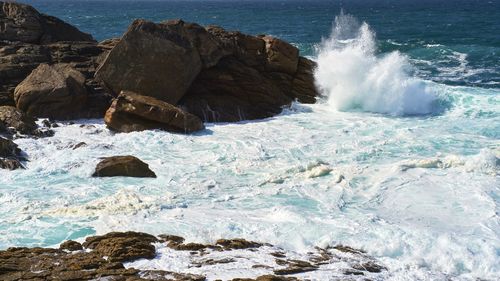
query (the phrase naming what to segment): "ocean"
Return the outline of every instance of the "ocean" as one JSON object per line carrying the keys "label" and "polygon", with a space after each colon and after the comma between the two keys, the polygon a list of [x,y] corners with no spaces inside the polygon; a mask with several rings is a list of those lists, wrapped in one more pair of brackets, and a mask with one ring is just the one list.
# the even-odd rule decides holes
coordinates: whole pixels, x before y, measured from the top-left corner
{"label": "ocean", "polygon": [[[51,138],[15,140],[29,158],[26,170],[0,171],[0,250],[12,246],[55,246],[67,239],[82,240],[85,236],[119,230],[133,230],[157,234],[166,233],[180,235],[191,241],[213,242],[217,238],[240,238],[271,243],[297,252],[306,252],[314,247],[341,244],[363,249],[389,267],[388,280],[498,280],[500,276],[500,1],[433,0],[271,1],[258,0],[234,1],[131,1],[35,0],[24,1],[44,13],[58,17],[91,34],[98,40],[121,36],[133,19],[143,18],[155,21],[178,18],[206,25],[213,24],[251,34],[270,34],[291,42],[306,56],[317,62],[316,81],[323,97],[314,105],[295,103],[278,116],[264,120],[206,124],[206,130],[190,135],[151,131],[115,134],[107,130],[102,120],[77,120],[72,124],[63,122]],[[99,157],[132,154],[147,162],[159,178],[153,179],[121,178],[91,178]],[[159,260],[139,266],[169,268]],[[71,146],[83,141],[88,145],[73,151]],[[325,274],[314,280],[330,280]]]}

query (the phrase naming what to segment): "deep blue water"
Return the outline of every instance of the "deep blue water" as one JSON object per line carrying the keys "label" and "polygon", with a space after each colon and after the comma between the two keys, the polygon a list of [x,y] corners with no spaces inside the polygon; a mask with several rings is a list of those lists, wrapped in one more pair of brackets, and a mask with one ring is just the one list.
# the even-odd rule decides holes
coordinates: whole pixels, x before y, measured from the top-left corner
{"label": "deep blue water", "polygon": [[358,0],[268,1],[260,0],[238,1],[175,1],[163,0],[153,1],[101,0],[28,0],[20,2],[29,3],[44,13],[59,17],[90,33],[98,40],[120,36],[134,18],[142,18],[157,21],[174,18],[178,18],[199,23],[203,25],[214,24],[233,30],[239,30],[252,34],[271,34],[289,41],[299,46],[305,55],[314,55],[314,45],[329,35],[334,17],[339,14],[341,9],[362,21],[366,21],[377,34],[379,52],[398,50],[410,57],[418,75],[426,79],[452,85],[480,86],[490,88],[500,88],[500,0],[425,0],[421,1],[379,0]]}

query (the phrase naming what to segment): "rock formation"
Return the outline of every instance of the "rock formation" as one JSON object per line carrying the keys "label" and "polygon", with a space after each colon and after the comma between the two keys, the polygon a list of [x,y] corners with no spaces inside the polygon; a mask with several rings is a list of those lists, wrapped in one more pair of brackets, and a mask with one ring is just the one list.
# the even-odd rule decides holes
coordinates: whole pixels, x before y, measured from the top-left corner
{"label": "rock formation", "polygon": [[[161,235],[157,237],[145,233],[133,232],[112,232],[104,235],[87,237],[83,244],[73,241],[67,241],[61,244],[59,249],[47,248],[10,248],[0,252],[0,280],[123,280],[134,281],[151,280],[164,281],[168,280],[191,281],[207,280],[205,276],[186,273],[191,267],[209,271],[230,269],[235,273],[234,269],[240,267],[246,271],[253,270],[262,276],[255,278],[235,278],[231,281],[288,281],[305,280],[292,275],[301,273],[319,271],[328,274],[335,280],[353,280],[350,276],[358,276],[365,280],[382,280],[387,278],[387,269],[376,260],[359,250],[340,245],[323,249],[318,248],[299,259],[295,253],[289,253],[275,246],[241,239],[220,239],[214,244],[183,243],[183,237],[171,235]],[[188,261],[183,253],[178,253],[182,262],[175,272],[160,270],[139,270],[132,267],[125,268],[123,262],[132,262],[139,259],[152,259],[160,255],[162,251],[167,251],[169,259],[176,260],[176,251],[189,251]]]}
{"label": "rock formation", "polygon": [[21,151],[15,143],[11,140],[1,137],[0,138],[0,168],[3,169],[16,170],[14,169],[24,168],[20,162],[22,159],[21,155]]}
{"label": "rock formation", "polygon": [[144,163],[139,159],[133,156],[115,156],[111,157],[107,157],[97,164],[93,177],[112,177],[116,176],[135,177],[156,177],[155,173],[149,169],[148,164]]}
{"label": "rock formation", "polygon": [[227,31],[219,27],[211,26],[204,28],[196,24],[175,20],[168,21],[157,24],[143,20],[135,20],[109,54],[97,71],[95,76],[107,89],[116,94],[124,90],[134,91],[170,103],[196,115],[204,121],[223,122],[265,118],[278,114],[286,106],[296,99],[302,102],[313,103],[317,95],[313,79],[314,62],[299,56],[299,50],[290,44],[270,36],[258,37]]}
{"label": "rock formation", "polygon": [[40,64],[27,78],[16,87],[14,94],[14,98],[17,107],[31,116],[56,119],[61,120],[78,118],[82,111],[88,97],[85,85],[85,78],[83,74],[66,64],[56,64],[54,65]]}
{"label": "rock formation", "polygon": [[123,91],[113,102],[111,106],[106,113],[104,120],[108,127],[114,130],[122,132],[140,131],[151,129],[161,129],[174,132],[187,133],[202,130],[204,126],[201,120],[196,116],[180,109],[166,102],[161,101],[151,97],[139,95],[134,92]]}

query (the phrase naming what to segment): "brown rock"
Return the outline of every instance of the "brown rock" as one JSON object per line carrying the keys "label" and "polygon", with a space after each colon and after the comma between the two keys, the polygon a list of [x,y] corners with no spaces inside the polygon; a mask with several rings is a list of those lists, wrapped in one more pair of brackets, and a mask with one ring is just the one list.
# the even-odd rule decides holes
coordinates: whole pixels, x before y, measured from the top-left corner
{"label": "brown rock", "polygon": [[221,245],[224,249],[224,250],[235,249],[242,249],[257,248],[263,246],[263,244],[251,241],[248,241],[244,239],[220,239],[216,241],[216,245]]}
{"label": "brown rock", "polygon": [[156,253],[154,245],[151,244],[159,241],[157,238],[151,235],[145,233],[131,232],[112,232],[102,236],[98,236],[88,237],[83,244],[84,248],[92,249],[102,256],[107,256],[109,261],[116,262],[132,261],[133,260],[143,258],[151,259],[155,257]]}
{"label": "brown rock", "polygon": [[56,119],[73,119],[78,117],[86,102],[88,94],[84,84],[85,80],[83,74],[66,64],[58,64],[51,66],[45,64],[41,64],[22,82],[15,89],[14,97],[17,107],[33,117],[44,117]]}
{"label": "brown rock", "polygon": [[81,244],[75,241],[71,240],[64,241],[66,242],[61,243],[59,249],[63,250],[74,251],[78,251],[83,249],[83,248]]}
{"label": "brown rock", "polygon": [[0,40],[11,41],[18,41],[28,43],[42,44],[60,41],[93,41],[93,37],[88,34],[81,32],[76,28],[54,17],[41,14],[32,7],[28,5],[17,3],[0,1]]}
{"label": "brown rock", "polygon": [[197,78],[185,96],[179,103],[188,111],[196,115],[205,121],[214,122],[232,122],[244,120],[260,119],[273,116],[281,112],[283,106],[290,104],[291,100],[273,81],[265,77],[256,69],[248,66],[234,58],[229,57],[223,59],[214,67],[203,71]]}
{"label": "brown rock", "polygon": [[11,140],[1,137],[0,138],[0,157],[7,158],[17,158],[21,151],[15,143]]}
{"label": "brown rock", "polygon": [[172,105],[151,97],[139,95],[133,92],[123,91],[113,102],[111,106],[106,113],[104,120],[108,127],[116,131],[125,132],[138,131],[152,129],[160,129],[173,132],[188,133],[204,129],[204,125],[199,118]]}
{"label": "brown rock", "polygon": [[300,102],[305,103],[315,103],[319,93],[315,85],[314,74],[314,70],[316,66],[316,63],[306,58],[300,57],[298,63],[297,71],[293,79],[291,90],[291,94],[292,98],[296,99]]}
{"label": "brown rock", "polygon": [[265,36],[261,38],[266,42],[267,65],[267,70],[275,72],[282,72],[292,75],[296,74],[299,57],[299,51],[297,48],[286,42],[277,38],[270,36]]}
{"label": "brown rock", "polygon": [[135,20],[128,29],[120,41],[111,51],[103,63],[97,71],[96,76],[108,89],[117,94],[124,90],[139,92],[158,99],[174,104],[183,96],[190,85],[201,69],[202,63],[198,51],[190,40],[182,22],[169,22],[157,24],[143,20]]}
{"label": "brown rock", "polygon": [[22,134],[33,134],[37,127],[36,122],[35,124],[35,119],[27,115],[23,112],[16,108],[12,106],[0,106],[0,123],[4,125],[5,127],[9,127],[14,129],[18,132]]}
{"label": "brown rock", "polygon": [[156,176],[154,172],[150,170],[148,164],[144,163],[139,159],[133,156],[114,156],[105,158],[97,164],[93,177],[112,177],[116,176],[135,177],[151,177],[155,178]]}

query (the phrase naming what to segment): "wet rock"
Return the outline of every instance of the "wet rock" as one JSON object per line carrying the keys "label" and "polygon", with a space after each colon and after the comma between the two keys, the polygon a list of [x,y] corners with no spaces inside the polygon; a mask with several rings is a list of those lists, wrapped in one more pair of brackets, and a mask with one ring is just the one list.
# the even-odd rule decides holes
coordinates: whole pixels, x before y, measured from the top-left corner
{"label": "wet rock", "polygon": [[107,126],[112,129],[121,132],[141,131],[151,129],[160,129],[172,132],[188,133],[204,129],[202,121],[196,116],[180,109],[170,104],[148,96],[141,95],[127,91],[123,91],[113,102],[111,106],[106,113],[104,120]]}
{"label": "wet rock", "polygon": [[358,270],[371,272],[378,273],[384,270],[386,270],[386,268],[372,261],[367,261],[369,262],[360,263],[352,265],[353,268]]}
{"label": "wet rock", "polygon": [[179,236],[174,235],[170,235],[162,234],[157,237],[159,237],[161,242],[173,242],[179,244],[183,243],[185,240],[184,238]]}
{"label": "wet rock", "polygon": [[102,236],[98,236],[88,237],[82,245],[86,248],[92,249],[97,253],[108,258],[109,261],[120,262],[129,261],[142,258],[150,259],[155,257],[156,254],[154,245],[151,244],[159,241],[157,238],[151,235],[145,233],[131,232],[112,232]]}
{"label": "wet rock", "polygon": [[44,117],[62,120],[78,118],[87,100],[88,94],[85,85],[85,79],[84,75],[67,64],[58,64],[50,66],[46,64],[40,64],[27,78],[16,87],[14,97],[17,107],[31,116],[38,117]]}
{"label": "wet rock", "polygon": [[184,94],[202,67],[202,62],[198,51],[187,35],[188,29],[182,21],[171,21],[159,24],[143,20],[135,20],[130,26],[119,42],[111,51],[97,71],[96,76],[108,89],[117,94],[124,90],[138,92],[175,105]]}
{"label": "wet rock", "polygon": [[222,59],[215,67],[203,71],[196,79],[180,103],[187,111],[196,115],[205,121],[212,122],[232,122],[244,120],[262,119],[276,115],[282,111],[282,107],[291,103],[292,99],[288,96],[270,79],[264,76],[256,69],[248,66],[232,57]]}
{"label": "wet rock", "polygon": [[64,241],[66,242],[61,243],[59,249],[63,250],[72,251],[76,251],[83,250],[83,248],[81,244],[75,241],[70,240]]}
{"label": "wet rock", "polygon": [[34,118],[30,117],[20,110],[12,106],[0,106],[0,124],[8,128],[12,128],[17,132],[23,134],[34,134],[34,132],[37,128]]}
{"label": "wet rock", "polygon": [[278,269],[274,270],[274,274],[279,275],[285,275],[301,273],[305,272],[314,271],[318,269],[318,266],[313,265],[309,262],[300,260],[288,260],[284,263],[279,264],[282,265],[286,265],[287,267],[283,269]]}
{"label": "wet rock", "polygon": [[79,148],[87,146],[87,143],[83,142],[80,142],[72,146],[72,149],[75,150]]}
{"label": "wet rock", "polygon": [[6,2],[0,1],[0,40],[11,41],[18,41],[26,43],[30,43],[43,44],[60,41],[94,41],[91,35],[82,32],[61,20],[54,17],[41,14],[32,7],[28,5],[12,2]]}
{"label": "wet rock", "polygon": [[3,169],[13,170],[20,169],[24,169],[24,167],[18,159],[4,159],[0,158],[0,168]]}
{"label": "wet rock", "polygon": [[218,245],[222,246],[224,250],[237,249],[242,249],[257,248],[262,246],[263,244],[251,241],[248,241],[244,239],[220,239],[216,241],[216,245]]}
{"label": "wet rock", "polygon": [[156,177],[155,173],[149,169],[149,165],[143,162],[139,159],[133,156],[115,156],[111,157],[107,157],[97,164],[93,177],[112,177],[116,176],[135,177]]}
{"label": "wet rock", "polygon": [[21,158],[21,151],[18,147],[12,140],[0,137],[0,168],[5,169],[14,170],[20,168],[24,168],[20,162]]}
{"label": "wet rock", "polygon": [[297,100],[302,103],[307,103],[311,104],[316,102],[320,95],[315,85],[314,72],[315,67],[316,69],[316,63],[308,59],[303,57],[299,57],[298,62],[297,70],[293,78],[290,92],[292,98]]}

